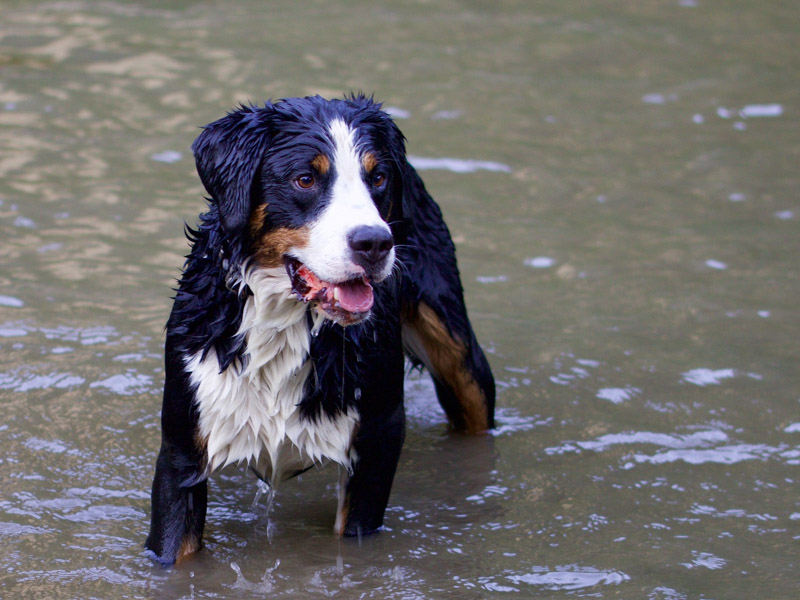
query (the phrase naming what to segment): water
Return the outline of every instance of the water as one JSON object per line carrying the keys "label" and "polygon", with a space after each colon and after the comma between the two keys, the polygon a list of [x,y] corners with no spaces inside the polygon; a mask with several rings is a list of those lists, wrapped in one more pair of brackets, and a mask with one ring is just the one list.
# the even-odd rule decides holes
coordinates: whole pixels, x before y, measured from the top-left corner
{"label": "water", "polygon": [[[0,10],[0,536],[1,598],[154,598],[344,597],[373,598],[615,597],[657,599],[796,598],[798,583],[800,420],[799,344],[800,106],[800,13],[791,2],[670,2],[326,3],[6,2]],[[336,503],[336,469],[307,473],[269,497],[252,476],[233,467],[212,480],[205,551],[173,571],[154,567],[141,551],[148,525],[149,487],[158,442],[163,328],[185,246],[181,227],[202,209],[201,191],[188,148],[198,129],[239,102],[314,93],[337,97],[351,90],[374,91],[390,108],[409,139],[409,149],[452,227],[472,317],[498,377],[498,427],[491,437],[449,435],[428,379],[413,377],[408,385],[409,430],[382,534],[360,540],[337,540],[331,533]]]}

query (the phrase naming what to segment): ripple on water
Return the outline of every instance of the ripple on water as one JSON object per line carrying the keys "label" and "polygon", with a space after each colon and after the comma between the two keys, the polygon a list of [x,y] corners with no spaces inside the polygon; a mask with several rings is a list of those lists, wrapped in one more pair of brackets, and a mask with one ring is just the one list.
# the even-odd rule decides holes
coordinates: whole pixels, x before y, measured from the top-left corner
{"label": "ripple on water", "polygon": [[744,106],[738,113],[741,118],[762,118],[779,117],[783,115],[783,105],[774,103],[772,104],[754,104]]}
{"label": "ripple on water", "polygon": [[15,297],[4,295],[0,295],[0,306],[14,308],[19,308],[24,306],[24,302],[21,300]]}
{"label": "ripple on water", "polygon": [[526,266],[537,269],[545,269],[553,267],[557,261],[554,258],[545,256],[536,256],[538,257],[527,258],[522,262]]}
{"label": "ripple on water", "polygon": [[606,570],[573,564],[553,567],[534,566],[528,572],[506,575],[480,578],[479,583],[484,590],[495,592],[523,592],[532,587],[552,591],[574,591],[604,585],[617,585],[630,580],[630,576],[620,571]]}
{"label": "ripple on water", "polygon": [[549,426],[553,423],[553,417],[539,418],[531,416],[520,415],[518,411],[509,407],[497,407],[495,411],[495,427],[489,432],[493,436],[498,437],[524,431],[530,431],[538,427]]}
{"label": "ripple on water", "polygon": [[782,460],[785,464],[794,465],[800,464],[800,448],[784,444],[773,446],[763,444],[723,443],[730,441],[728,435],[722,431],[713,429],[685,434],[673,434],[650,432],[627,432],[602,435],[594,440],[578,441],[569,441],[557,446],[546,448],[545,452],[549,455],[556,455],[586,451],[602,452],[619,445],[655,445],[660,447],[654,454],[636,453],[627,456],[621,468],[628,469],[637,464],[660,464],[676,462],[683,462],[694,465],[705,464],[732,464],[752,460]]}
{"label": "ripple on water", "polygon": [[633,458],[636,463],[660,464],[676,462],[683,462],[694,465],[712,463],[729,465],[751,460],[766,460],[776,457],[783,460],[787,464],[795,465],[800,464],[800,451],[796,448],[791,448],[787,445],[771,446],[764,444],[735,444],[706,449],[689,448],[659,452],[652,455],[636,454]]}
{"label": "ripple on water", "polygon": [[27,335],[28,331],[21,327],[4,325],[0,327],[0,337],[23,337]]}
{"label": "ripple on water", "polygon": [[53,372],[46,374],[37,374],[33,373],[25,374],[16,373],[0,373],[0,389],[4,389],[17,392],[24,393],[35,390],[58,389],[66,389],[76,387],[85,383],[85,378],[68,373],[58,372]]}
{"label": "ripple on water", "polygon": [[47,339],[73,342],[77,342],[83,345],[93,345],[101,343],[107,343],[114,338],[119,337],[119,333],[112,326],[98,326],[85,328],[81,328],[61,325],[53,328],[45,327],[40,329]]}
{"label": "ripple on water", "polygon": [[183,155],[179,152],[171,150],[167,150],[152,154],[150,158],[155,161],[170,164],[178,162],[182,159]]}
{"label": "ripple on water", "polygon": [[112,522],[118,522],[126,520],[141,520],[146,516],[143,512],[132,507],[125,506],[105,505],[94,505],[84,509],[73,513],[58,515],[62,519],[78,523],[90,523],[107,521]]}
{"label": "ripple on water", "polygon": [[408,155],[408,160],[416,170],[444,170],[460,174],[471,173],[483,170],[493,172],[499,172],[508,173],[512,171],[511,166],[497,162],[476,160],[448,158],[433,158]]}
{"label": "ripple on water", "polygon": [[153,377],[130,370],[127,373],[114,375],[103,380],[95,381],[88,386],[91,388],[100,388],[119,395],[132,395],[145,393],[153,391]]}
{"label": "ripple on water", "polygon": [[479,283],[488,284],[508,282],[509,280],[508,275],[502,275],[482,276],[477,276],[476,279]]}
{"label": "ripple on water", "polygon": [[727,270],[728,266],[727,264],[721,261],[714,259],[709,259],[704,262],[710,268],[716,270]]}
{"label": "ripple on water", "polygon": [[681,563],[681,565],[689,569],[693,569],[699,567],[705,568],[711,570],[717,570],[723,568],[727,563],[727,561],[708,552],[704,552],[692,551],[692,561],[688,563]]}
{"label": "ripple on water", "polygon": [[714,370],[706,368],[699,368],[682,373],[682,379],[687,382],[698,386],[717,385],[726,379],[733,378],[736,373],[734,369],[729,368]]}
{"label": "ripple on water", "polygon": [[48,440],[36,437],[31,437],[25,441],[23,445],[29,449],[38,452],[45,452],[57,454],[66,453],[77,455],[80,454],[77,450],[72,449],[64,442],[57,440]]}
{"label": "ripple on water", "polygon": [[480,493],[467,497],[465,500],[479,504],[484,504],[487,499],[495,497],[503,497],[507,495],[509,488],[501,485],[488,485]]}
{"label": "ripple on water", "polygon": [[603,388],[599,390],[596,395],[597,398],[609,401],[615,404],[619,404],[631,399],[637,394],[642,393],[640,389],[632,387],[626,387],[624,388]]}
{"label": "ripple on water", "polygon": [[671,434],[651,432],[629,432],[606,434],[601,436],[594,440],[567,442],[559,446],[548,448],[544,452],[554,455],[585,450],[601,452],[618,445],[641,444],[650,444],[668,448],[690,448],[729,440],[727,434],[718,430],[709,430],[683,434]]}
{"label": "ripple on water", "polygon": [[759,521],[777,521],[778,517],[765,513],[750,513],[741,509],[735,509],[719,510],[713,506],[700,504],[694,504],[690,510],[690,514],[701,516],[710,516],[718,518],[742,518]]}
{"label": "ripple on water", "polygon": [[0,522],[0,540],[4,537],[17,538],[20,536],[44,534],[53,532],[50,528],[39,527],[8,522]]}

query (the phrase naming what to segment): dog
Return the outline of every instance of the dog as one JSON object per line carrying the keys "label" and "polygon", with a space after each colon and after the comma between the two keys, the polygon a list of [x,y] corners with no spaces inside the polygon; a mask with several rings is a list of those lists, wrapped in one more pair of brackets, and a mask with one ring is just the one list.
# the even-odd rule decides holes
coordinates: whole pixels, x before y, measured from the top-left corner
{"label": "dog", "polygon": [[379,103],[361,94],[334,100],[312,97],[286,99],[259,106],[242,106],[204,128],[192,145],[198,174],[210,197],[196,230],[186,226],[190,247],[166,329],[162,437],[152,488],[151,527],[145,546],[155,560],[167,566],[201,549],[206,512],[208,476],[229,464],[246,464],[270,486],[326,462],[343,466],[334,531],[341,536],[368,535],[381,527],[405,433],[403,395],[407,356],[413,366],[430,370],[437,396],[454,430],[482,433],[494,425],[495,384],[488,362],[476,339],[465,307],[453,243],[439,208],[406,158],[404,136]]}

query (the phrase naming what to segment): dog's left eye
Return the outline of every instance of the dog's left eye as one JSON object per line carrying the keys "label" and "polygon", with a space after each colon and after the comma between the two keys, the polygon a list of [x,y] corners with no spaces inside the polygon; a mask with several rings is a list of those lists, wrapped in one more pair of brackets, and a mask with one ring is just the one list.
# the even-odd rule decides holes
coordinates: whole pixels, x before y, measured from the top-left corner
{"label": "dog's left eye", "polygon": [[375,173],[371,178],[371,183],[374,188],[382,188],[386,182],[386,176],[382,173]]}
{"label": "dog's left eye", "polygon": [[305,174],[296,178],[295,182],[297,186],[303,189],[309,189],[313,187],[315,183],[315,179],[313,175],[309,174]]}

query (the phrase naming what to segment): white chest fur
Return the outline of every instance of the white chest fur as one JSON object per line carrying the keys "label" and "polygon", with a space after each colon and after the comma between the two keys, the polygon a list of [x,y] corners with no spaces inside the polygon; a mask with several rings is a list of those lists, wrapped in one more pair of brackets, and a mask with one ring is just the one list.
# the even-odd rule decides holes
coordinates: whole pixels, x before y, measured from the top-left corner
{"label": "white chest fur", "polygon": [[186,367],[196,391],[195,397],[199,412],[199,434],[206,442],[209,472],[236,462],[248,462],[264,478],[277,483],[282,477],[328,459],[349,468],[354,457],[351,448],[352,433],[359,416],[353,409],[332,419],[323,413],[315,420],[305,419],[297,409],[312,365],[308,359],[310,334],[306,316],[306,306],[293,297],[288,279],[283,269],[258,269],[250,272],[245,279],[253,294],[246,302],[239,333],[245,336],[245,369],[235,363],[221,373],[215,352],[210,350],[203,361],[201,353],[186,357]]}

